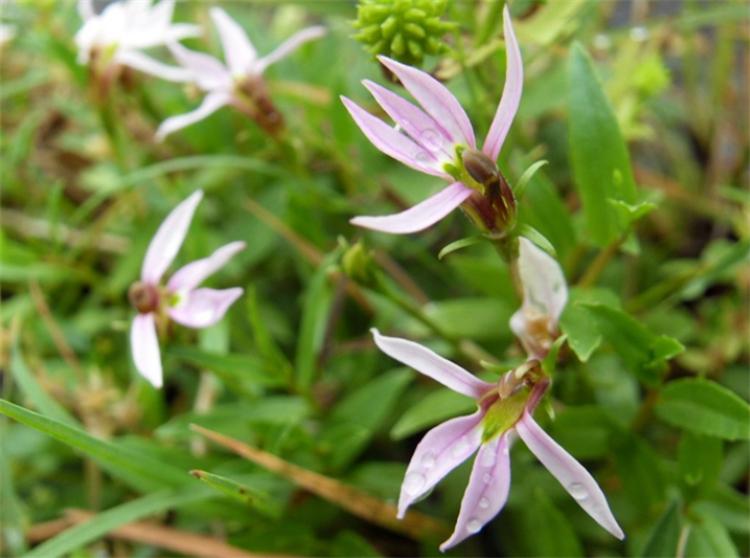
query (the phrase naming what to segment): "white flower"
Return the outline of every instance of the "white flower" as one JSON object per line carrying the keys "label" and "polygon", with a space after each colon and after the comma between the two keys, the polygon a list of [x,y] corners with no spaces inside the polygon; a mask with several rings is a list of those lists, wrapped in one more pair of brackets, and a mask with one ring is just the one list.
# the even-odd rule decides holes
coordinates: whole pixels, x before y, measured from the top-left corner
{"label": "white flower", "polygon": [[171,21],[176,0],[162,0],[154,5],[151,0],[124,0],[109,4],[99,15],[94,11],[92,0],[78,0],[78,10],[84,22],[74,38],[78,49],[78,61],[82,64],[92,63],[95,57],[103,57],[105,63],[121,64],[172,81],[188,81],[190,77],[188,71],[162,63],[140,52],[144,49],[168,44],[189,37],[196,36],[201,32],[197,26],[189,24],[173,24]]}

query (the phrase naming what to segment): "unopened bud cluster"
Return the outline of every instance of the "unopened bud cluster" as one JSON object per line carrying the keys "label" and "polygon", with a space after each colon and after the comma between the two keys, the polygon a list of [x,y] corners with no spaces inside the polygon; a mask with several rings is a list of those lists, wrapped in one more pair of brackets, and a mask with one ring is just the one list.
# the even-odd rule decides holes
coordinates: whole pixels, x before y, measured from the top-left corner
{"label": "unopened bud cluster", "polygon": [[425,55],[437,55],[448,49],[441,39],[447,32],[455,28],[456,24],[441,20],[447,6],[447,0],[362,0],[358,7],[358,16],[353,26],[359,31],[354,37],[366,46],[367,50],[374,55],[384,55],[411,65],[421,65]]}

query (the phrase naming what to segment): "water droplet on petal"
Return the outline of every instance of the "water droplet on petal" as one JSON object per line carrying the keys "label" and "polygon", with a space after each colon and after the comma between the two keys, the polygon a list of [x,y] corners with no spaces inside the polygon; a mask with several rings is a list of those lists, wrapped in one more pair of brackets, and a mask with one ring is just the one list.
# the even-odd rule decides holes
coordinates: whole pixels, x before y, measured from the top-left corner
{"label": "water droplet on petal", "polygon": [[412,472],[406,475],[404,482],[404,489],[406,493],[412,496],[417,495],[421,491],[424,486],[426,481],[425,477],[421,474],[416,472]]}
{"label": "water droplet on petal", "polygon": [[495,464],[496,460],[496,455],[494,451],[486,451],[482,454],[481,465],[485,467],[491,467]]}
{"label": "water droplet on petal", "polygon": [[478,506],[482,509],[486,509],[489,507],[490,503],[488,499],[489,498],[483,497],[478,501]]}
{"label": "water droplet on petal", "polygon": [[568,490],[572,497],[577,500],[585,500],[588,496],[588,492],[582,483],[574,482],[568,486]]}
{"label": "water droplet on petal", "polygon": [[421,465],[426,469],[430,469],[435,466],[436,460],[435,455],[431,452],[426,452],[421,459]]}
{"label": "water droplet on petal", "polygon": [[458,457],[462,455],[465,451],[468,445],[468,441],[467,441],[466,437],[462,437],[454,446],[452,452],[454,457]]}
{"label": "water droplet on petal", "polygon": [[492,480],[493,478],[491,474],[487,473],[485,473],[482,478],[482,479],[485,484],[489,484]]}
{"label": "water droplet on petal", "polygon": [[480,520],[476,518],[473,518],[468,521],[466,528],[468,532],[473,533],[471,534],[476,533],[481,530],[482,524]]}

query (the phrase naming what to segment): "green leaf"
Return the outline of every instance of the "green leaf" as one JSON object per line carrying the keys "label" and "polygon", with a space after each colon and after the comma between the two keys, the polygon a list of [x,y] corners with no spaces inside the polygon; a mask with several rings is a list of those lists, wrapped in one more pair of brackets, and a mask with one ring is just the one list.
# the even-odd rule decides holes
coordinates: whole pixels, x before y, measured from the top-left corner
{"label": "green leaf", "polygon": [[631,204],[636,203],[636,187],[632,172],[628,150],[620,132],[617,120],[597,78],[591,59],[580,44],[576,43],[571,50],[569,62],[569,132],[570,152],[575,184],[581,197],[587,235],[594,244],[603,247],[615,241],[625,233],[627,225],[609,200],[622,201]]}
{"label": "green leaf", "polygon": [[584,556],[583,548],[568,518],[552,501],[542,489],[536,488],[531,493],[531,497],[522,507],[520,516],[521,522],[519,531],[521,535],[520,548],[512,553],[515,555],[536,556],[560,556],[569,557]]}
{"label": "green leaf", "polygon": [[429,303],[424,309],[427,315],[441,326],[443,330],[449,335],[461,338],[467,338],[479,340],[498,339],[508,330],[508,321],[512,313],[512,308],[509,301],[489,298],[455,298],[450,300]]}
{"label": "green leaf", "polygon": [[393,427],[390,433],[391,439],[400,440],[418,432],[422,431],[442,421],[458,415],[472,412],[476,405],[472,399],[448,389],[437,389],[421,398],[402,415]]}
{"label": "green leaf", "polygon": [[568,406],[557,415],[556,419],[552,424],[552,432],[554,439],[577,459],[597,459],[608,455],[610,450],[610,442],[613,432],[613,426],[608,416],[601,408],[592,405],[578,407]]}
{"label": "green leaf", "polygon": [[352,461],[389,417],[403,392],[414,376],[411,371],[404,369],[396,369],[377,377],[344,398],[333,410],[326,426],[320,436],[321,442],[330,452],[330,462],[335,467],[341,467]]}
{"label": "green leaf", "polygon": [[271,367],[263,360],[248,354],[222,354],[205,351],[191,347],[172,347],[167,350],[167,355],[175,357],[188,362],[194,366],[211,371],[229,387],[235,391],[248,394],[256,395],[261,392],[263,388],[274,387],[280,387],[286,385],[285,378],[279,370]]}
{"label": "green leaf", "polygon": [[309,281],[302,304],[302,315],[295,362],[297,383],[300,388],[307,389],[312,384],[317,368],[317,357],[323,342],[333,295],[328,279],[328,275],[334,264],[340,257],[341,250],[337,249],[326,257]]}
{"label": "green leaf", "polygon": [[608,201],[614,208],[622,222],[629,226],[642,218],[652,211],[658,206],[654,203],[649,201],[644,201],[633,204],[630,204],[622,200],[608,199]]}
{"label": "green leaf", "polygon": [[684,348],[678,340],[665,336],[659,336],[655,334],[634,318],[619,309],[599,304],[585,304],[585,306],[596,318],[598,326],[602,334],[613,347],[631,372],[635,374],[643,383],[653,386],[657,385],[666,368],[665,361],[680,353]]}
{"label": "green leaf", "polygon": [[224,476],[201,470],[194,470],[189,473],[202,482],[213,490],[249,505],[265,515],[273,518],[277,518],[281,516],[282,510],[281,505],[277,502],[273,500],[271,494],[264,490],[261,490],[249,484],[237,481]]}
{"label": "green leaf", "polygon": [[602,340],[602,336],[595,320],[591,314],[581,303],[590,303],[603,304],[611,306],[618,306],[619,302],[616,295],[610,291],[602,288],[581,289],[574,286],[569,293],[569,298],[560,320],[561,331],[567,335],[568,344],[582,362],[587,362],[590,357],[600,344]]}
{"label": "green leaf", "polygon": [[673,500],[661,516],[653,528],[642,551],[637,555],[657,558],[664,557],[674,558],[676,554],[681,527],[680,504],[678,500]]}
{"label": "green leaf", "polygon": [[739,553],[731,538],[727,529],[718,519],[709,514],[702,514],[698,522],[693,524],[689,536],[686,549],[685,556],[689,558],[703,558],[709,556],[725,558],[731,558],[738,557]]}
{"label": "green leaf", "polygon": [[66,530],[53,538],[34,548],[30,553],[26,554],[26,558],[55,558],[66,555],[83,546],[96,540],[123,525],[166,510],[205,499],[211,496],[211,491],[205,487],[195,487],[188,489],[182,489],[178,491],[169,490],[153,493],[117,506],[96,515],[90,519]]}
{"label": "green leaf", "polygon": [[686,485],[688,491],[693,492],[697,489],[707,489],[717,480],[721,468],[722,460],[722,443],[720,439],[692,433],[686,431],[681,438],[678,450],[678,464],[682,482]]}
{"label": "green leaf", "polygon": [[28,368],[21,354],[18,344],[17,337],[11,348],[11,356],[10,369],[21,390],[28,400],[42,413],[60,422],[78,426],[78,422],[70,413],[48,394],[41,387],[34,376]]}
{"label": "green leaf", "polygon": [[703,434],[729,440],[750,439],[750,405],[728,389],[714,382],[703,379],[681,379],[667,384],[662,390],[655,408],[657,416],[671,425],[699,434]]}
{"label": "green leaf", "polygon": [[0,413],[41,432],[81,452],[95,460],[114,475],[139,488],[145,487],[184,486],[189,479],[184,471],[168,464],[154,460],[138,452],[98,439],[79,429],[31,411],[0,398]]}
{"label": "green leaf", "polygon": [[536,172],[549,162],[545,160],[541,160],[534,163],[526,169],[514,186],[513,189],[516,198],[520,200],[523,196],[529,183]]}
{"label": "green leaf", "polygon": [[481,236],[473,236],[454,241],[443,247],[438,254],[438,259],[441,260],[446,256],[454,252],[469,246],[477,244],[486,239]]}

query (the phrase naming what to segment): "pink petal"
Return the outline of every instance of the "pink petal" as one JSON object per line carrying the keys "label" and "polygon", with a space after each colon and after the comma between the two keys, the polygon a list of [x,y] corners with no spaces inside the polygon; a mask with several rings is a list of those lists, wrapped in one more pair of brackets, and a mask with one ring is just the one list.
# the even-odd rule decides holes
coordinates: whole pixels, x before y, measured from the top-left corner
{"label": "pink petal", "polygon": [[504,32],[506,44],[506,76],[503,93],[491,126],[484,143],[483,152],[494,161],[496,160],[518,109],[523,87],[523,66],[519,46],[515,36],[509,11],[506,3],[503,14],[504,22]]}
{"label": "pink petal", "polygon": [[205,119],[220,108],[230,103],[231,99],[227,93],[221,92],[216,92],[207,94],[199,107],[193,111],[180,115],[171,117],[162,122],[155,134],[157,141],[163,141],[167,135]]}
{"label": "pink petal", "polygon": [[625,535],[611,512],[605,496],[593,477],[587,472],[585,468],[544,432],[527,412],[514,427],[521,438],[536,457],[563,486],[583,509],[601,526],[618,539],[622,540]]}
{"label": "pink petal", "polygon": [[144,259],[141,275],[142,281],[152,284],[157,284],[166,270],[174,259],[183,242],[197,206],[203,195],[202,191],[198,190],[172,210],[160,226],[150,243]]}
{"label": "pink petal", "polygon": [[212,56],[203,53],[190,50],[177,43],[172,42],[168,45],[171,52],[180,65],[191,73],[192,78],[201,89],[208,91],[218,89],[223,89],[230,90],[232,86],[232,78],[227,68],[217,59]]}
{"label": "pink petal", "polygon": [[407,165],[421,172],[444,178],[449,178],[447,174],[441,170],[439,163],[430,152],[424,149],[408,137],[389,126],[360,107],[348,98],[342,96],[341,99],[357,124],[370,141],[382,152]]}
{"label": "pink petal", "polygon": [[[167,28],[171,23],[175,5],[175,0],[162,0],[146,11],[151,21],[151,25],[158,28],[158,27]],[[145,0],[141,0],[143,3]]]}
{"label": "pink petal", "polygon": [[409,506],[429,491],[452,470],[465,461],[480,446],[482,433],[481,422],[484,412],[480,410],[472,415],[451,419],[431,429],[421,440],[416,449],[408,466],[401,488],[398,506],[398,519],[403,518]]}
{"label": "pink petal", "polygon": [[480,380],[466,370],[419,344],[405,339],[383,336],[374,327],[371,331],[376,345],[387,355],[437,381],[456,392],[478,400],[489,390],[494,389],[494,385]]}
{"label": "pink petal", "polygon": [[168,81],[177,82],[188,82],[192,80],[192,76],[191,72],[183,68],[167,65],[136,50],[128,50],[120,49],[115,58],[119,63],[138,70],[145,73]]}
{"label": "pink petal", "polygon": [[154,316],[152,313],[136,315],[132,323],[130,336],[131,352],[137,371],[156,388],[161,388],[163,377],[159,346]]}
{"label": "pink petal", "polygon": [[207,288],[201,288],[190,291],[183,295],[177,306],[168,309],[169,316],[175,321],[185,326],[193,328],[202,328],[211,326],[221,320],[228,309],[243,293],[243,288],[233,288],[220,290]]}
{"label": "pink petal", "polygon": [[302,30],[293,35],[269,54],[259,59],[254,69],[257,74],[262,74],[268,66],[277,62],[287,56],[303,44],[312,40],[317,39],[325,35],[326,29],[321,26],[314,26]]}
{"label": "pink petal", "polygon": [[444,552],[476,533],[487,523],[495,517],[506,503],[510,486],[510,467],[508,434],[503,435],[482,445],[477,453],[467,488],[464,495],[454,531],[450,538],[440,546],[440,550]]}
{"label": "pink petal", "polygon": [[242,27],[221,8],[215,7],[210,9],[210,14],[218,31],[227,63],[232,75],[239,76],[247,74],[253,67],[257,59],[257,53]]}
{"label": "pink petal", "polygon": [[445,86],[428,74],[415,68],[402,64],[384,56],[379,56],[378,59],[390,70],[396,75],[404,86],[432,118],[443,127],[453,142],[475,148],[476,144],[472,126],[465,112],[456,98]]}
{"label": "pink petal", "polygon": [[568,294],[566,281],[562,270],[558,262],[546,252],[524,237],[519,237],[519,248],[518,269],[523,287],[523,305],[528,308],[551,318],[555,327],[567,302]]}
{"label": "pink petal", "polygon": [[447,134],[438,123],[418,107],[387,89],[366,79],[363,83],[386,113],[416,142],[429,152],[435,159],[449,162],[453,160],[455,155],[451,141]]}
{"label": "pink petal", "polygon": [[221,247],[208,257],[190,263],[184,266],[180,269],[172,276],[167,285],[168,289],[172,292],[191,290],[198,286],[202,281],[217,270],[222,267],[237,253],[245,248],[245,243],[241,241],[236,241]]}
{"label": "pink petal", "polygon": [[404,234],[420,231],[436,223],[465,201],[472,194],[472,190],[460,183],[456,182],[416,205],[406,210],[396,214],[385,216],[361,216],[351,219],[351,224],[370,229],[393,234]]}

